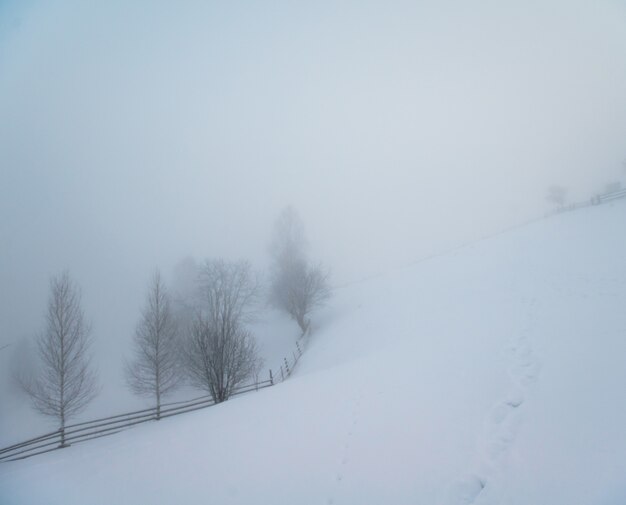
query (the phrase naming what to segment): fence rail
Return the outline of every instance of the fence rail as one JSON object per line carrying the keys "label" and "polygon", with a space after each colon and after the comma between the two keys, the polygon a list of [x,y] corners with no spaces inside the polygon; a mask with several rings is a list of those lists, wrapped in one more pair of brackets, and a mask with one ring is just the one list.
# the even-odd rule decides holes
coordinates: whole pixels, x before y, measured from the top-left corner
{"label": "fence rail", "polygon": [[618,199],[626,197],[626,188],[621,190],[596,196],[596,204],[599,204]]}
{"label": "fence rail", "polygon": [[[211,395],[203,395],[188,400],[165,403],[161,404],[160,409],[153,407],[69,425],[64,428],[20,442],[4,448],[0,449],[0,462],[15,461],[46,453],[79,443],[114,434],[139,424],[166,418],[210,407],[216,404]],[[303,348],[308,332],[308,328],[296,343],[296,348],[291,357],[284,358],[279,370],[280,375],[276,377],[270,368],[269,373],[269,379],[243,385],[232,390],[231,397],[267,388],[285,380],[292,374],[294,369],[303,353]]]}

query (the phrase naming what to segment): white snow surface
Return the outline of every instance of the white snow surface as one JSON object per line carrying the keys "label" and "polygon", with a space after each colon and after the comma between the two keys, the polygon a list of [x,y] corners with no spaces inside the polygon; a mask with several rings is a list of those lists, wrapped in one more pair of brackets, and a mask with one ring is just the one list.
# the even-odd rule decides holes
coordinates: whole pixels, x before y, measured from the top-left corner
{"label": "white snow surface", "polygon": [[309,343],[294,375],[283,384],[238,398],[212,408],[140,426],[122,433],[23,461],[0,465],[0,503],[5,505],[168,504],[333,504],[620,505],[626,502],[626,201],[560,215],[379,277],[338,290],[329,308],[317,316]]}

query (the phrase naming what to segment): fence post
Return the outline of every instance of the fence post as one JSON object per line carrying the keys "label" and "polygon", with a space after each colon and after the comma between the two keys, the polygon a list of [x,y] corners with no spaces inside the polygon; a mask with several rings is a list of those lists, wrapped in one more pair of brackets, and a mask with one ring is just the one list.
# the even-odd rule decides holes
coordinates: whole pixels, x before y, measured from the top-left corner
{"label": "fence post", "polygon": [[291,375],[290,374],[290,371],[288,363],[286,356],[284,359],[286,370],[287,376]]}
{"label": "fence post", "polygon": [[273,374],[272,376],[272,371],[270,368],[269,373],[270,381],[270,385],[274,386]]}
{"label": "fence post", "polygon": [[300,356],[302,355],[302,351],[301,349],[298,341],[296,341],[296,345]]}
{"label": "fence post", "polygon": [[284,374],[283,367],[282,364],[280,368],[281,376],[281,381],[284,381]]}

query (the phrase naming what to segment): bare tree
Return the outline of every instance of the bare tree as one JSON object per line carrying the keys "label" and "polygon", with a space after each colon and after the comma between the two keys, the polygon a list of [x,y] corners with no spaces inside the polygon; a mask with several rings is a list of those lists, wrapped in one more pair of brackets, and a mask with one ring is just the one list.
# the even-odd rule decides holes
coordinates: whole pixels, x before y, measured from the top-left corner
{"label": "bare tree", "polygon": [[236,388],[255,375],[261,364],[253,337],[243,326],[253,313],[258,291],[258,283],[247,262],[227,262],[218,260],[206,262],[199,276],[199,298],[195,316],[188,333],[184,349],[186,371],[192,384],[209,392],[216,403],[227,400]]}
{"label": "bare tree", "polygon": [[271,273],[270,302],[277,308],[285,311],[297,322],[303,333],[307,330],[310,322],[307,317],[313,310],[321,305],[330,297],[329,272],[320,265],[310,266],[306,253],[307,243],[304,233],[304,227],[295,210],[291,207],[287,207],[279,216],[275,224],[271,245],[272,264]]}
{"label": "bare tree", "polygon": [[154,396],[156,405],[156,418],[160,420],[161,410],[161,399],[176,388],[180,382],[180,375],[177,325],[171,307],[169,296],[158,269],[154,274],[150,282],[146,304],[143,309],[141,319],[136,327],[134,339],[134,358],[125,368],[127,383],[133,392],[140,395]]}
{"label": "bare tree", "polygon": [[274,286],[282,288],[277,294],[280,298],[282,306],[298,324],[303,333],[307,330],[310,323],[308,316],[314,309],[324,304],[330,296],[330,290],[328,281],[329,273],[320,266],[309,266],[302,263],[293,265],[289,270],[283,271],[279,280]]}
{"label": "bare tree", "polygon": [[199,305],[199,279],[201,267],[192,257],[186,257],[175,266],[172,272],[172,279],[169,290],[172,310],[177,321],[178,326],[179,338],[189,334]]}
{"label": "bare tree", "polygon": [[306,252],[308,245],[303,222],[294,207],[288,205],[280,213],[274,224],[270,247],[270,252],[274,263],[271,267],[276,268],[283,265],[301,262],[306,262]]}
{"label": "bare tree", "polygon": [[43,414],[56,418],[60,422],[61,445],[65,446],[65,426],[68,419],[82,410],[97,395],[98,389],[95,373],[90,368],[90,361],[88,355],[90,325],[86,322],[82,308],[80,291],[70,278],[69,274],[66,270],[59,276],[52,279],[50,285],[50,293],[45,320],[45,329],[37,339],[38,353],[41,363],[40,373],[36,377],[20,378],[19,383],[30,396],[36,409]]}
{"label": "bare tree", "polygon": [[546,198],[549,202],[554,204],[561,208],[565,205],[566,197],[567,193],[567,189],[561,186],[554,185],[548,188],[548,194]]}
{"label": "bare tree", "polygon": [[226,401],[232,394],[236,388],[255,376],[261,365],[256,345],[251,334],[236,323],[222,327],[204,316],[198,314],[192,325],[185,348],[185,361],[190,382],[195,386],[209,392],[216,403]]}

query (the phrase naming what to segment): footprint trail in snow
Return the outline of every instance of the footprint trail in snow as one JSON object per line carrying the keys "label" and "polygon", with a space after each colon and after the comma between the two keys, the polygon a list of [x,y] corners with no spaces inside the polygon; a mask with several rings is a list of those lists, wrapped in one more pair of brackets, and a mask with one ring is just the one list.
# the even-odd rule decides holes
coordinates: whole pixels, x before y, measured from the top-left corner
{"label": "footprint trail in snow", "polygon": [[[345,437],[345,441],[342,447],[341,455],[339,463],[339,468],[334,477],[334,486],[340,486],[344,478],[344,472],[350,460],[350,454],[355,427],[357,426],[363,392],[364,391],[359,391],[353,402],[350,418],[350,423]],[[335,499],[331,496],[327,500],[327,505],[335,505]]]}
{"label": "footprint trail in snow", "polygon": [[503,400],[494,405],[485,418],[483,431],[478,441],[475,468],[453,485],[449,494],[448,505],[475,505],[491,503],[488,496],[490,482],[497,478],[497,474],[504,464],[517,433],[521,419],[520,413],[530,387],[537,379],[542,367],[531,345],[530,336],[534,330],[537,308],[537,303],[535,299],[528,301],[528,314],[525,329],[511,341],[507,350],[510,363],[508,373],[512,383],[512,387]]}

